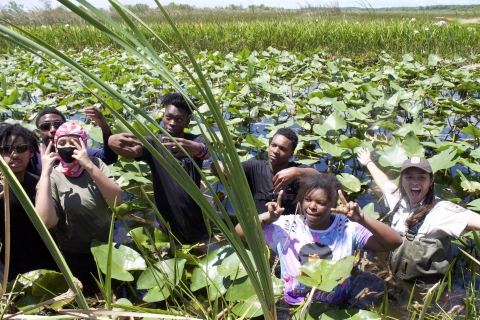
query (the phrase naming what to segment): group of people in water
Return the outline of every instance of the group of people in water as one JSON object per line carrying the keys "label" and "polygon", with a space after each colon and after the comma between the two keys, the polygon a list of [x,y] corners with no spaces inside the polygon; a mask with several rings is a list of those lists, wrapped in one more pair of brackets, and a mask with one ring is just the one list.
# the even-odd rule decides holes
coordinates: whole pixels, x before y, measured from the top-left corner
{"label": "group of people in water", "polygon": [[[357,249],[391,252],[389,262],[394,274],[405,280],[435,281],[445,273],[451,260],[451,237],[457,237],[472,229],[480,230],[480,215],[448,201],[443,201],[435,195],[433,171],[427,159],[414,157],[405,161],[401,169],[399,185],[395,185],[372,161],[369,150],[360,149],[357,156],[360,163],[368,169],[393,213],[390,226],[365,214],[356,202],[347,201],[342,192],[342,186],[333,174],[321,173],[310,167],[290,161],[299,140],[294,130],[284,127],[275,133],[269,146],[267,160],[250,160],[242,163],[268,246],[279,256],[286,302],[293,305],[301,303],[310,290],[296,279],[302,265],[314,259],[328,259],[337,260],[353,255]],[[86,286],[95,285],[92,275],[98,272],[90,249],[92,239],[107,242],[111,216],[108,206],[122,204],[122,191],[110,173],[107,165],[115,163],[120,156],[146,162],[151,168],[155,204],[169,226],[170,231],[161,223],[161,230],[166,233],[170,232],[178,242],[188,244],[208,241],[210,235],[200,208],[144,145],[131,134],[123,133],[113,135],[99,108],[85,108],[85,113],[102,129],[104,140],[102,149],[87,147],[87,135],[81,125],[66,120],[63,114],[54,108],[45,109],[36,116],[36,124],[41,140],[40,148],[34,133],[17,124],[0,124],[0,153],[22,185],[44,223],[54,234],[58,245],[73,274]],[[186,133],[192,110],[179,93],[165,95],[162,100],[165,110],[162,121],[164,129],[182,146],[183,151],[166,135],[161,134],[156,137],[174,156],[176,160],[199,187],[200,175],[197,170],[210,155],[203,136]],[[9,280],[18,274],[37,269],[57,269],[51,256],[13,192],[10,201],[11,213],[11,247]],[[312,300],[331,304],[342,301],[349,289],[349,279],[329,293],[318,291]],[[144,137],[172,166],[172,161],[152,137]],[[223,172],[223,166],[220,162],[218,168],[212,164],[211,173],[217,176]],[[4,227],[1,223],[0,230],[3,243],[5,236]],[[242,237],[242,228],[237,224],[236,231]]]}

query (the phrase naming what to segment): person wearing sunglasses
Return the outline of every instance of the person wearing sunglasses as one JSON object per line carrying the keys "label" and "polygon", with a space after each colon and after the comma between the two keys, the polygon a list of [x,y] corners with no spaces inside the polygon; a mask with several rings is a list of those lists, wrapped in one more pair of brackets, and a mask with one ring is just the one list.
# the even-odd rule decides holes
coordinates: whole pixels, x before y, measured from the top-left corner
{"label": "person wearing sunglasses", "polygon": [[[82,110],[101,128],[103,135],[103,148],[99,149],[86,146],[89,157],[98,157],[107,165],[115,163],[118,159],[118,155],[108,146],[108,137],[112,134],[109,125],[99,109],[94,107],[89,107]],[[56,131],[66,120],[65,115],[55,108],[48,108],[39,112],[36,118],[36,126],[42,142],[46,146],[53,141]],[[37,175],[41,175],[42,165],[41,161],[35,162],[32,160],[26,170]],[[36,158],[40,159],[40,155],[38,153]]]}
{"label": "person wearing sunglasses", "polygon": [[435,195],[434,172],[428,160],[422,157],[413,157],[404,161],[401,168],[399,181],[398,185],[394,184],[380,168],[372,161],[370,151],[366,149],[360,149],[357,154],[358,161],[369,170],[376,184],[380,188],[392,214],[391,227],[400,233],[403,238],[403,244],[390,255],[389,260],[392,271],[398,278],[408,281],[416,281],[424,287],[428,287],[439,280],[446,273],[453,258],[451,244],[452,238],[456,238],[473,229],[480,230],[480,215],[461,206],[448,201],[444,201]]}
{"label": "person wearing sunglasses", "polygon": [[[42,269],[59,270],[54,260],[23,207],[20,201],[10,188],[9,196],[10,204],[10,264],[8,276],[8,280],[14,280],[18,274],[22,274],[34,270]],[[0,125],[0,153],[3,159],[10,168],[23,188],[30,201],[34,204],[36,197],[36,192],[35,187],[39,181],[39,177],[26,171],[26,168],[29,163],[30,159],[36,160],[37,154],[39,150],[37,140],[34,133],[18,124],[8,124],[4,123]],[[0,255],[2,263],[4,263],[5,247],[5,224],[0,222],[0,236],[3,246]],[[0,211],[1,219],[4,220],[5,214],[4,210],[5,206],[4,201],[4,185],[0,183]],[[3,272],[3,265],[1,269]]]}

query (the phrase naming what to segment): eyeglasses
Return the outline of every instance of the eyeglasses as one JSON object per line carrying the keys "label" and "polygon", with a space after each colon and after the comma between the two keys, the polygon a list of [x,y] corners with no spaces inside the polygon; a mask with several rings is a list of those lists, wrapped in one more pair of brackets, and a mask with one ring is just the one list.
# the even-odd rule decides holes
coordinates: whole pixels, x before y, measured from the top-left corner
{"label": "eyeglasses", "polygon": [[28,149],[29,151],[29,145],[27,144],[18,144],[20,145],[12,146],[0,146],[0,153],[3,154],[12,154],[10,153],[14,150],[19,154],[26,152]]}
{"label": "eyeglasses", "polygon": [[50,130],[52,125],[53,125],[55,129],[58,129],[64,122],[65,121],[56,120],[58,121],[48,122],[43,122],[39,124],[39,129],[44,130],[42,131]]}

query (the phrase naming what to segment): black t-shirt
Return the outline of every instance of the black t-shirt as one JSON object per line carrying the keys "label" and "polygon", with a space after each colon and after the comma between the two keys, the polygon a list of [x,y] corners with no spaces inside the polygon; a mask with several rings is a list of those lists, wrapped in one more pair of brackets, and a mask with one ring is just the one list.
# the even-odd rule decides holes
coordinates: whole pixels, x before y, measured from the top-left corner
{"label": "black t-shirt", "polygon": [[[13,279],[18,275],[30,271],[39,269],[58,270],[57,265],[36,229],[14,193],[10,187],[10,245],[10,259],[9,280]],[[21,184],[30,200],[34,203],[36,195],[36,186],[40,178],[26,171],[24,180]],[[1,216],[0,233],[2,244],[5,244],[5,225],[4,198],[0,199],[0,212]],[[5,249],[3,246],[0,256],[3,264],[4,263]],[[3,191],[3,185],[0,185],[0,192]]]}
{"label": "black t-shirt", "polygon": [[[143,157],[135,159],[145,161],[150,167],[152,174],[155,204],[163,217],[170,225],[172,231],[181,243],[192,243],[207,238],[208,234],[200,207],[152,155],[145,146],[142,146]],[[176,158],[177,161],[193,180],[198,188],[200,185],[200,175],[189,158],[185,156]],[[152,137],[148,136],[144,138],[173,166],[161,149],[154,141]],[[183,138],[197,142],[204,142],[202,135],[185,134]],[[203,159],[192,157],[199,168],[202,168],[203,163]],[[161,228],[166,234],[166,228],[161,224]],[[157,138],[162,141],[162,135],[158,135]]]}
{"label": "black t-shirt", "polygon": [[[278,194],[273,195],[274,185],[272,180],[275,175],[270,169],[269,165],[269,161],[249,160],[249,161],[241,162],[257,209],[258,214],[260,214],[267,211],[266,204],[268,202],[276,200]],[[295,214],[297,201],[296,203],[295,200],[297,196],[298,190],[297,182],[295,181],[287,186],[283,196],[282,205],[285,209],[284,214]],[[309,168],[309,166],[293,162],[289,162],[287,167]]]}

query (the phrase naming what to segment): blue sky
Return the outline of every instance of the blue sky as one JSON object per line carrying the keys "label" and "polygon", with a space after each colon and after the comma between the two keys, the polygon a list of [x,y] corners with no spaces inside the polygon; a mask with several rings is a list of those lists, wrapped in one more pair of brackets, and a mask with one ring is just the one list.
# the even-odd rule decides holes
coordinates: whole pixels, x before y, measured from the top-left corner
{"label": "blue sky", "polygon": [[[404,0],[400,1],[396,0],[328,0],[324,1],[312,0],[227,0],[204,0],[200,1],[196,0],[160,0],[160,3],[165,4],[172,2],[179,4],[188,4],[197,7],[224,7],[230,4],[241,5],[247,7],[252,4],[258,5],[263,4],[272,7],[280,7],[294,9],[303,6],[307,6],[307,3],[313,6],[327,6],[338,2],[339,7],[365,7],[360,4],[366,4],[375,8],[386,7],[411,6],[425,6],[441,4],[480,4],[480,0]],[[24,5],[25,10],[35,7],[43,7],[41,0],[12,0],[19,4]],[[156,6],[154,0],[119,0],[124,4],[130,4],[143,3],[152,6]],[[98,5],[98,7],[108,8],[109,4],[108,0],[95,0],[90,2]],[[57,5],[55,0],[50,1],[55,8]],[[1,2],[4,4],[11,0],[2,0]]]}

